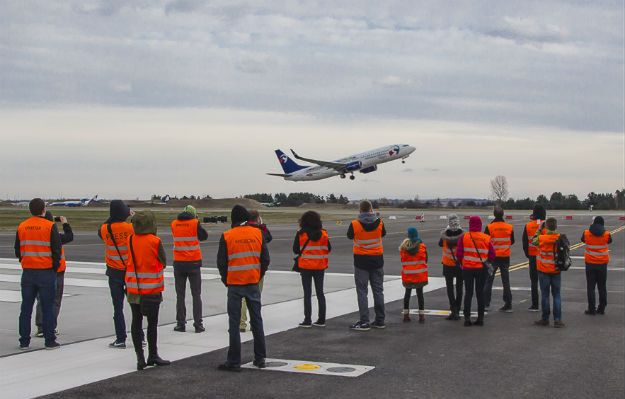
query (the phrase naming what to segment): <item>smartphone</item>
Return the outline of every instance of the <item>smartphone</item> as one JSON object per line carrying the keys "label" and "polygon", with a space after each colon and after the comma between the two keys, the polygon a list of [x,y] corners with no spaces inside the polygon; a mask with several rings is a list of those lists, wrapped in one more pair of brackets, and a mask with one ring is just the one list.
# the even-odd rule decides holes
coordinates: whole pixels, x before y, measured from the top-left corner
{"label": "smartphone", "polygon": [[62,221],[61,217],[57,216],[55,216],[54,219],[55,222],[60,222]]}

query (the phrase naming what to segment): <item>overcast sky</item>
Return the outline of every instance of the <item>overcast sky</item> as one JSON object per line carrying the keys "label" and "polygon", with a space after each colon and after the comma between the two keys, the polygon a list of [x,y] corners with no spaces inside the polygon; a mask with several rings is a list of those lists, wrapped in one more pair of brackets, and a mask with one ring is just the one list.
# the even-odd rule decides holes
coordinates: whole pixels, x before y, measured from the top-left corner
{"label": "overcast sky", "polygon": [[[3,0],[0,21],[0,198],[59,197],[85,197],[98,193],[101,197],[144,198],[152,194],[208,194],[219,197],[255,192],[292,192],[341,193],[351,197],[488,197],[490,179],[499,173],[508,177],[512,197],[560,191],[585,196],[588,191],[612,192],[624,184],[624,21],[622,1],[427,2],[315,1],[201,1],[189,0],[99,1],[87,0],[62,2]],[[382,165],[376,174],[358,175],[355,182],[332,179],[319,182],[293,183],[263,174],[282,171],[272,150],[294,148],[305,156],[330,160],[394,142],[412,144],[418,148],[405,165],[398,162]]]}

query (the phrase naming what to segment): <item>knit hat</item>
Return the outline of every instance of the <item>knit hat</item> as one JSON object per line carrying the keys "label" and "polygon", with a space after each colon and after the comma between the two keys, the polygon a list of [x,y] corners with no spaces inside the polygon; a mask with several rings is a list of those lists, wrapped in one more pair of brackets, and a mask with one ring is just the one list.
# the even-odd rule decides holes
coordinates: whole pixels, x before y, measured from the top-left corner
{"label": "knit hat", "polygon": [[238,226],[248,221],[250,217],[248,212],[246,208],[240,205],[236,205],[232,208],[231,215],[231,223],[233,227]]}
{"label": "knit hat", "polygon": [[109,222],[122,222],[126,220],[130,215],[130,208],[121,200],[112,200],[110,204],[110,213]]}
{"label": "knit hat", "polygon": [[471,216],[469,220],[469,231],[472,232],[481,232],[482,228],[482,221],[480,217],[478,216]]}
{"label": "knit hat", "polygon": [[535,220],[545,220],[546,218],[546,212],[545,207],[539,204],[536,204],[533,209],[533,211],[532,215]]}
{"label": "knit hat", "polygon": [[460,223],[458,215],[457,215],[453,213],[448,215],[448,228],[453,231],[456,231],[460,229]]}
{"label": "knit hat", "polygon": [[411,242],[416,242],[420,240],[419,232],[418,232],[417,228],[413,227],[409,227],[407,230],[407,235]]}
{"label": "knit hat", "polygon": [[196,208],[191,205],[184,206],[183,213],[187,213],[191,214],[195,217],[197,218],[197,212]]}
{"label": "knit hat", "polygon": [[604,218],[602,216],[598,216],[594,218],[593,223],[593,224],[597,224],[603,226],[604,226],[605,222],[604,223]]}

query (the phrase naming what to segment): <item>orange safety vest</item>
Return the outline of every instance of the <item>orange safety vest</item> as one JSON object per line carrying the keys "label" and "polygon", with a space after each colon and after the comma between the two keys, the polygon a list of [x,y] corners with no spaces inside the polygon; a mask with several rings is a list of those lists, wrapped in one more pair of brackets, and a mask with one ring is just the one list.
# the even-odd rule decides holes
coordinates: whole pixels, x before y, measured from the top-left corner
{"label": "orange safety vest", "polygon": [[538,236],[539,241],[537,259],[537,270],[544,273],[551,274],[556,274],[560,273],[555,266],[555,244],[560,235],[561,234],[542,234]]}
{"label": "orange safety vest", "polygon": [[511,239],[513,232],[513,225],[500,221],[489,223],[488,228],[489,235],[491,236],[491,241],[495,250],[496,257],[505,257],[509,258],[511,254],[511,247],[512,243]]}
{"label": "orange safety vest", "polygon": [[[111,224],[111,230],[113,234],[113,237],[108,233],[107,224],[103,224],[100,229],[100,234],[105,244],[105,261],[107,266],[119,270],[126,270],[126,266],[129,256],[127,244],[128,237],[134,233],[134,231],[131,223],[123,222],[116,222]],[[116,243],[119,250],[119,255],[116,249],[115,244]],[[115,243],[113,241],[114,238]]]}
{"label": "orange safety vest", "polygon": [[[538,252],[538,247],[533,244],[533,238],[536,232],[540,226],[542,222],[541,220],[534,220],[527,223],[525,227],[528,241],[528,252],[529,256],[537,256]],[[546,233],[546,230],[544,227],[541,231],[542,235]]]}
{"label": "orange safety vest", "polygon": [[199,221],[196,219],[191,219],[189,220],[174,220],[171,224],[171,228],[174,244],[173,253],[174,261],[190,262],[194,261],[198,261],[202,259],[202,253],[200,249],[200,242],[197,235]]}
{"label": "orange safety vest", "polygon": [[383,229],[383,222],[381,221],[376,229],[372,231],[366,231],[362,225],[358,220],[351,221],[354,234],[353,245],[353,253],[356,255],[382,255],[383,253],[382,233]]}
{"label": "orange safety vest", "polygon": [[164,291],[164,265],[158,260],[158,251],[161,239],[153,234],[144,234],[136,235],[134,234],[129,237],[128,246],[132,245],[134,256],[130,256],[125,276],[125,280],[128,293],[132,294],[145,295],[157,294]]}
{"label": "orange safety vest", "polygon": [[462,267],[469,269],[478,269],[483,268],[483,262],[488,260],[489,250],[490,236],[480,232],[468,232],[463,235],[464,254],[462,261]]}
{"label": "orange safety vest", "polygon": [[61,250],[61,254],[60,265],[58,269],[57,268],[57,273],[61,273],[66,271],[66,259],[64,249],[62,246]]}
{"label": "orange safety vest", "polygon": [[243,285],[258,284],[261,277],[261,262],[260,258],[263,239],[261,230],[255,227],[249,226],[240,226],[226,231],[223,233],[227,248],[228,256],[227,285]]}
{"label": "orange safety vest", "polygon": [[608,244],[610,233],[606,230],[603,235],[599,237],[592,234],[589,230],[584,230],[585,254],[584,253],[585,263],[592,264],[608,264],[610,260]]}
{"label": "orange safety vest", "polygon": [[53,266],[50,237],[54,222],[48,220],[42,217],[34,216],[22,222],[18,227],[17,233],[20,241],[20,261],[23,269],[51,269]]}
{"label": "orange safety vest", "polygon": [[426,260],[427,258],[427,246],[422,242],[419,247],[419,251],[415,254],[410,254],[408,251],[400,250],[402,270],[401,274],[403,283],[424,283],[428,281],[428,268]]}
{"label": "orange safety vest", "polygon": [[448,240],[443,239],[442,256],[442,257],[441,261],[444,266],[451,267],[456,267],[457,263],[455,253],[455,246],[454,248],[450,247],[447,241]]}
{"label": "orange safety vest", "polygon": [[302,269],[311,270],[323,270],[328,268],[329,256],[329,240],[327,231],[322,229],[321,234],[321,238],[317,241],[309,241],[305,248],[301,250],[308,239],[308,234],[304,232],[299,235],[299,245],[301,254],[298,258],[298,267]]}

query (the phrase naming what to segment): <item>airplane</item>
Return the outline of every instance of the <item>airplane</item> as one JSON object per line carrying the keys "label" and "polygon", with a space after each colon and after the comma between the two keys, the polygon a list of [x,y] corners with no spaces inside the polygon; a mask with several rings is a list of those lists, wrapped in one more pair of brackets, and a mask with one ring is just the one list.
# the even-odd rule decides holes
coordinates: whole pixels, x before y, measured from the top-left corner
{"label": "airplane", "polygon": [[316,166],[307,166],[299,165],[288,156],[278,149],[275,152],[285,174],[271,173],[267,173],[268,175],[281,177],[288,181],[310,181],[326,179],[335,176],[339,176],[343,179],[349,174],[350,181],[355,179],[354,172],[358,171],[364,174],[373,172],[377,170],[379,164],[401,159],[403,163],[416,148],[406,144],[399,144],[379,148],[369,151],[350,156],[331,162],[312,159],[299,156],[295,151],[291,150],[294,157],[299,160],[316,164]]}
{"label": "airplane", "polygon": [[159,202],[154,202],[152,201],[148,202],[153,205],[167,205],[171,198],[170,199],[170,195],[164,195]]}
{"label": "airplane", "polygon": [[97,199],[98,195],[95,195],[93,198],[89,199],[85,198],[80,200],[70,201],[53,202],[46,205],[49,206],[57,206],[76,207],[87,206],[94,202],[97,202]]}

